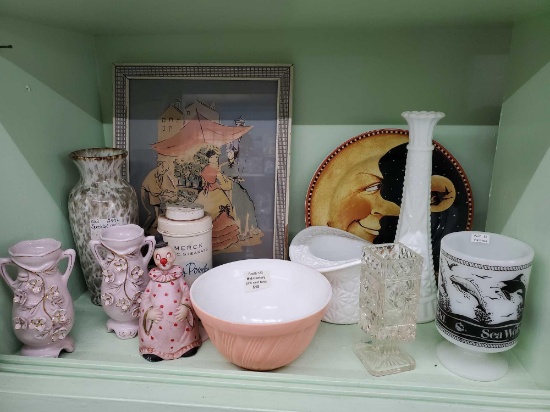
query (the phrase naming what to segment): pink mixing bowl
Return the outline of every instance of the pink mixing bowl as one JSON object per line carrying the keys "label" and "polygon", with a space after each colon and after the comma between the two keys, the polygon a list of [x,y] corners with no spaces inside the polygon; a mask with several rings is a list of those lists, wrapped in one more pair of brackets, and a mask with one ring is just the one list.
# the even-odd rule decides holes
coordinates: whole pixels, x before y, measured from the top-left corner
{"label": "pink mixing bowl", "polygon": [[275,369],[291,363],[307,348],[317,329],[332,295],[332,290],[329,282],[324,276],[315,270],[294,262],[272,259],[251,259],[221,265],[201,275],[191,286],[191,301],[212,342],[219,352],[233,363],[246,369],[262,371]]}

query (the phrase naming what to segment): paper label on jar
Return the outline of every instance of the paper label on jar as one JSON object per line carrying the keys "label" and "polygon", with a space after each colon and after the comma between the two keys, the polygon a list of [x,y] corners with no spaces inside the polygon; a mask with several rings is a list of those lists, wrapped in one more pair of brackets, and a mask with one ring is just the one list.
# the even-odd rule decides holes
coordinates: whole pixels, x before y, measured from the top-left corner
{"label": "paper label on jar", "polygon": [[271,282],[270,275],[269,271],[265,270],[258,270],[254,271],[251,271],[246,274],[245,279],[245,292],[251,292],[263,289],[269,288]]}
{"label": "paper label on jar", "polygon": [[490,242],[490,235],[486,233],[475,233],[471,235],[471,242],[474,243],[480,243],[489,244]]}
{"label": "paper label on jar", "polygon": [[94,218],[90,219],[91,239],[94,240],[100,240],[100,235],[102,230],[110,227],[124,224],[121,218],[110,218],[104,219]]}

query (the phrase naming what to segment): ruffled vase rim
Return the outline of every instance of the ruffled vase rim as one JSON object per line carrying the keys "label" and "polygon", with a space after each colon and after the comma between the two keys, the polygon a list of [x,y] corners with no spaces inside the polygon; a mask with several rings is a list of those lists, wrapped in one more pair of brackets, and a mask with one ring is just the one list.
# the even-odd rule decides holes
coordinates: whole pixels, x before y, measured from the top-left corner
{"label": "ruffled vase rim", "polygon": [[402,117],[407,118],[407,117],[412,118],[435,118],[440,119],[445,117],[445,115],[443,112],[429,111],[406,111],[401,114]]}
{"label": "ruffled vase rim", "polygon": [[[43,239],[30,240],[26,240],[19,242],[8,249],[8,253],[13,257],[43,257],[57,251],[61,248],[61,242],[56,240],[52,238],[41,238]],[[42,251],[37,253],[38,246],[42,246]],[[24,246],[28,246],[32,248],[32,251],[30,251]]]}

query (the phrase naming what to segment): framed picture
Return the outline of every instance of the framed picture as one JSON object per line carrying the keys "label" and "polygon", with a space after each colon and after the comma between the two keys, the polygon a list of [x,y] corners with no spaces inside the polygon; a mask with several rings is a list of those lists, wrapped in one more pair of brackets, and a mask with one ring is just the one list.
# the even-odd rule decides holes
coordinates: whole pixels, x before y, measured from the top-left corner
{"label": "framed picture", "polygon": [[287,258],[287,234],[288,180],[292,93],[292,65],[146,65],[114,64],[114,147],[127,149],[129,154],[124,174],[136,191],[140,206],[140,224],[147,234],[155,234],[158,216],[163,213],[167,202],[192,202],[202,204],[213,220],[213,255],[214,265],[247,258]]}

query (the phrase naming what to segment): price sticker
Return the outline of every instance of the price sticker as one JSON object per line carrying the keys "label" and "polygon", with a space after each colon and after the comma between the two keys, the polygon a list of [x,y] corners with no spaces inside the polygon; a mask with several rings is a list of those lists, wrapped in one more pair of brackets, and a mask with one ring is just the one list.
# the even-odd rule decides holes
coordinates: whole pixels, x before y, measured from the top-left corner
{"label": "price sticker", "polygon": [[490,235],[486,233],[475,233],[471,235],[471,242],[474,243],[480,243],[489,244],[490,242]]}
{"label": "price sticker", "polygon": [[245,292],[251,292],[263,289],[269,288],[270,286],[271,280],[269,271],[265,270],[257,270],[248,272],[245,276]]}
{"label": "price sticker", "polygon": [[123,223],[122,218],[110,218],[104,219],[94,218],[90,219],[90,223],[91,237],[92,240],[99,240],[100,238],[101,231],[106,228],[114,226],[122,225]]}

